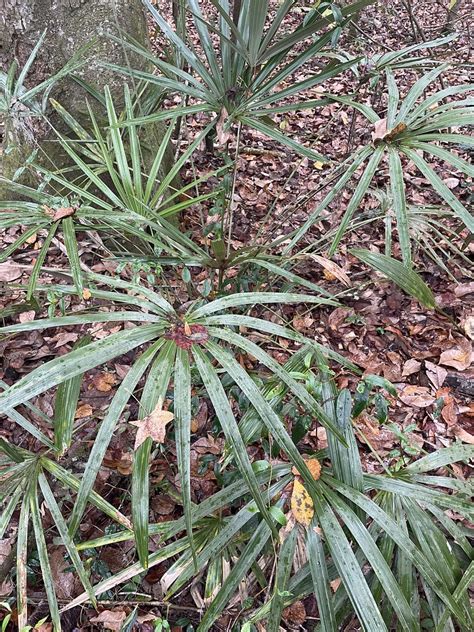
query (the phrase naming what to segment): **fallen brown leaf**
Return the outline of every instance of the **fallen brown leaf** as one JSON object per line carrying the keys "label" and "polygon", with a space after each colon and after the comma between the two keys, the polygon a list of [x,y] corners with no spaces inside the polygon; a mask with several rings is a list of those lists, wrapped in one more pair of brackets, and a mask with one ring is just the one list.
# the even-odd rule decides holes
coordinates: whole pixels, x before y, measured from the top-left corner
{"label": "fallen brown leaf", "polygon": [[7,578],[2,582],[0,584],[0,598],[4,599],[5,598],[9,596],[13,591],[14,590],[14,586],[11,580]]}
{"label": "fallen brown leaf", "polygon": [[296,314],[292,321],[293,326],[296,330],[300,332],[304,330],[309,329],[314,324],[314,320],[310,314],[300,315]]}
{"label": "fallen brown leaf", "polygon": [[384,140],[383,139],[387,133],[387,119],[383,118],[375,122],[373,131],[371,133],[372,141],[380,140]]}
{"label": "fallen brown leaf", "polygon": [[79,335],[73,332],[59,332],[52,340],[56,341],[55,347],[56,349],[69,343],[74,342],[78,339]]}
{"label": "fallen brown leaf", "polygon": [[330,582],[330,586],[333,592],[336,592],[338,588],[341,583],[341,578],[338,578]]}
{"label": "fallen brown leaf", "polygon": [[[448,395],[449,396],[443,396],[444,401],[444,405],[441,411],[441,415],[443,419],[446,423],[448,427],[457,424],[457,408],[454,399]],[[448,389],[440,389],[443,390],[450,390]]]}
{"label": "fallen brown leaf", "polygon": [[76,212],[76,208],[74,207],[60,207],[56,209],[55,210],[53,217],[53,221],[57,221],[64,218],[71,216]]}
{"label": "fallen brown leaf", "polygon": [[[318,459],[314,458],[305,459],[306,464],[315,481],[319,479],[321,474],[321,465]],[[300,473],[294,465],[292,468],[292,473],[296,476],[301,476]]]}
{"label": "fallen brown leaf", "polygon": [[394,442],[396,439],[395,434],[389,429],[383,425],[381,425],[364,410],[361,415],[357,418],[357,426],[356,424],[357,435],[360,441],[367,444],[368,443],[372,446],[382,455],[386,454],[393,446]]}
{"label": "fallen brown leaf", "polygon": [[447,370],[427,360],[425,360],[426,375],[434,387],[437,389],[441,388],[448,374]]}
{"label": "fallen brown leaf", "polygon": [[35,311],[33,310],[28,310],[30,311],[23,312],[19,314],[19,319],[20,323],[30,322],[34,320],[35,316]]}
{"label": "fallen brown leaf", "polygon": [[474,445],[474,436],[463,429],[461,428],[455,428],[453,431],[456,437],[467,443],[471,445]]}
{"label": "fallen brown leaf", "polygon": [[421,362],[418,361],[412,358],[408,360],[404,363],[402,372],[402,376],[405,377],[418,372],[421,366]]}
{"label": "fallen brown leaf", "polygon": [[468,294],[473,293],[474,293],[474,281],[473,281],[466,283],[457,285],[454,289],[454,293],[456,297],[460,298]]}
{"label": "fallen brown leaf", "polygon": [[0,540],[0,567],[2,566],[5,561],[11,553],[12,549],[12,540],[8,538],[5,538]]}
{"label": "fallen brown leaf", "polygon": [[474,315],[469,315],[471,316],[468,316],[462,320],[461,324],[467,336],[472,340],[474,340]]}
{"label": "fallen brown leaf", "polygon": [[319,255],[312,255],[311,258],[318,262],[333,278],[328,278],[328,280],[332,280],[335,278],[342,282],[345,285],[350,287],[351,283],[350,279],[346,272],[336,263],[326,258]]}
{"label": "fallen brown leaf", "polygon": [[201,455],[205,454],[209,454],[220,455],[222,451],[223,443],[222,439],[216,438],[209,434],[208,433],[207,437],[201,437],[194,442],[191,447],[192,450]]}
{"label": "fallen brown leaf", "polygon": [[430,393],[429,388],[415,385],[406,385],[399,395],[399,399],[406,405],[411,406],[422,407],[422,408],[430,406],[434,403],[435,399]]}
{"label": "fallen brown leaf", "polygon": [[218,121],[216,125],[216,130],[218,141],[220,145],[224,145],[231,139],[233,135],[231,131],[225,129],[226,123],[229,119],[229,115],[227,111],[224,107],[221,111]]}
{"label": "fallen brown leaf", "polygon": [[448,178],[444,179],[444,182],[449,189],[454,189],[458,186],[459,186],[460,181],[458,178],[450,177],[452,178]]}
{"label": "fallen brown leaf", "polygon": [[117,609],[115,610],[106,610],[102,611],[99,615],[90,619],[90,622],[95,623],[99,623],[103,624],[104,628],[110,630],[114,632],[119,632],[125,619],[127,615],[124,610]]}
{"label": "fallen brown leaf", "polygon": [[297,522],[307,527],[309,526],[314,515],[314,505],[312,500],[304,485],[300,482],[299,478],[295,478],[293,486],[293,489],[290,503],[292,512]]}
{"label": "fallen brown leaf", "polygon": [[15,265],[7,263],[2,263],[4,264],[0,264],[0,281],[6,282],[10,282],[19,278],[22,274],[22,270],[20,266]]}
{"label": "fallen brown leaf", "polygon": [[112,469],[116,469],[120,473],[124,475],[130,475],[132,471],[133,467],[133,459],[131,454],[127,452],[123,452],[120,450],[109,450],[104,458],[103,464],[107,467]]}
{"label": "fallen brown leaf", "polygon": [[137,616],[137,623],[142,624],[147,622],[156,620],[159,616],[158,614],[154,614],[150,612],[149,613],[139,614]]}
{"label": "fallen brown leaf", "polygon": [[112,388],[115,383],[115,377],[112,373],[106,372],[101,372],[93,377],[93,384],[98,391],[105,392],[109,392]]}
{"label": "fallen brown leaf", "polygon": [[56,594],[58,598],[68,600],[78,595],[81,590],[81,585],[80,581],[75,573],[68,571],[69,565],[65,558],[65,547],[59,547],[50,552],[49,558],[50,562],[52,577],[54,582]]}
{"label": "fallen brown leaf", "polygon": [[78,407],[75,414],[75,419],[80,419],[91,416],[93,412],[93,407],[89,404],[83,404]]}
{"label": "fallen brown leaf", "polygon": [[453,367],[460,371],[463,371],[471,366],[472,358],[472,343],[464,338],[460,338],[456,347],[442,352],[439,361],[441,364]]}
{"label": "fallen brown leaf", "polygon": [[138,428],[135,441],[134,450],[135,450],[149,437],[153,440],[159,443],[163,443],[165,439],[166,427],[167,424],[174,419],[174,415],[170,412],[162,409],[163,401],[160,399],[154,410],[147,416],[144,419],[130,422],[130,423]]}
{"label": "fallen brown leaf", "polygon": [[370,134],[372,134],[372,139],[374,142],[376,144],[381,141],[389,142],[393,140],[401,133],[407,129],[407,125],[402,122],[398,123],[394,128],[389,131],[387,128],[387,119],[381,119],[374,124],[374,131]]}

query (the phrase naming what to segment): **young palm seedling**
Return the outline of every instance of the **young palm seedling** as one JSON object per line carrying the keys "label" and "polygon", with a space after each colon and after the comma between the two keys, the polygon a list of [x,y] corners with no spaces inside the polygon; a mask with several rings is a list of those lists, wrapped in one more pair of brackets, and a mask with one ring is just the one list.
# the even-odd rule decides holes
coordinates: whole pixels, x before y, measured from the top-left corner
{"label": "young palm seedling", "polygon": [[[198,179],[185,185],[178,184],[180,170],[199,144],[201,134],[166,171],[164,157],[169,149],[172,126],[165,130],[162,140],[151,163],[146,166],[140,145],[139,130],[135,125],[122,132],[113,127],[106,134],[101,130],[92,111],[90,113],[93,130],[88,132],[58,104],[54,103],[56,108],[77,136],[77,142],[58,135],[59,141],[73,164],[73,168],[55,172],[37,166],[44,179],[43,185],[36,189],[14,182],[4,180],[12,194],[25,198],[29,201],[0,201],[0,228],[6,229],[21,225],[24,229],[19,237],[0,254],[0,261],[5,261],[39,231],[46,234],[31,271],[28,298],[32,297],[39,274],[55,236],[62,236],[75,284],[79,294],[84,290],[83,267],[80,260],[77,233],[83,231],[95,231],[110,244],[99,243],[99,250],[116,247],[121,252],[139,251],[157,257],[164,251],[168,258],[203,263],[210,261],[207,253],[180,232],[169,220],[194,205],[199,203],[215,194],[194,195],[203,179]],[[105,89],[105,102],[110,127],[115,124],[118,118],[109,90]],[[130,92],[125,90],[126,109],[120,119],[127,120],[134,114]]]}
{"label": "young palm seedling", "polygon": [[472,99],[444,102],[449,97],[472,90],[472,85],[455,85],[436,92],[424,100],[418,101],[428,86],[447,68],[443,65],[430,71],[414,84],[404,99],[400,100],[399,91],[391,70],[387,71],[388,101],[387,117],[382,118],[369,106],[355,102],[345,97],[334,97],[334,99],[355,108],[374,126],[372,143],[357,150],[345,172],[302,226],[295,234],[284,251],[288,252],[294,247],[327,207],[346,186],[362,167],[362,174],[357,176],[358,181],[333,240],[329,253],[334,254],[343,236],[359,211],[361,203],[382,163],[386,159],[388,163],[393,213],[395,217],[403,262],[411,267],[412,257],[410,226],[410,216],[407,210],[403,161],[408,159],[426,179],[436,193],[451,210],[453,217],[461,222],[471,234],[474,230],[474,221],[471,214],[434,170],[427,157],[440,159],[469,177],[474,175],[474,168],[454,153],[442,148],[443,144],[468,147],[473,145],[472,138],[462,133],[453,133],[450,128],[468,126],[474,124],[474,114]]}
{"label": "young palm seedling", "polygon": [[[305,513],[292,508],[300,529],[299,538],[306,543],[308,563],[294,569],[294,558],[286,552],[294,546],[291,532],[282,543],[272,599],[263,605],[248,621],[253,622],[267,618],[269,632],[278,632],[282,608],[313,593],[317,599],[320,621],[317,630],[337,632],[354,611],[364,628],[372,630],[387,630],[397,623],[402,630],[420,630],[430,625],[454,629],[454,621],[466,632],[473,624],[467,589],[474,572],[469,532],[446,514],[453,509],[469,521],[472,514],[472,486],[455,478],[444,476],[430,476],[425,473],[458,461],[473,459],[474,451],[471,446],[459,444],[432,453],[395,472],[389,470],[384,474],[363,474],[351,420],[351,397],[347,391],[338,392],[328,380],[322,387],[327,394],[325,408],[345,436],[346,446],[329,438],[330,469],[324,469],[318,481],[321,495]],[[343,549],[352,541],[357,565],[349,569],[345,567],[348,558]],[[364,595],[361,590],[364,576],[370,591]],[[295,480],[293,495],[301,493],[301,484]],[[332,520],[332,530],[327,528]]]}

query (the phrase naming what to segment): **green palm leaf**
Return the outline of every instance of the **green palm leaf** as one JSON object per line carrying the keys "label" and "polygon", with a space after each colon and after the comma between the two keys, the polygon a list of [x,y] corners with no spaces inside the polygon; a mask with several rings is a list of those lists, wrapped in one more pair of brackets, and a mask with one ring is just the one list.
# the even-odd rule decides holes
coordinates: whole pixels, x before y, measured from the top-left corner
{"label": "green palm leaf", "polygon": [[193,346],[193,356],[205,387],[227,439],[232,447],[234,457],[258,507],[262,515],[270,526],[272,530],[276,532],[267,504],[264,500],[249,459],[245,445],[240,434],[239,429],[226,394],[214,368],[204,352],[199,347]]}

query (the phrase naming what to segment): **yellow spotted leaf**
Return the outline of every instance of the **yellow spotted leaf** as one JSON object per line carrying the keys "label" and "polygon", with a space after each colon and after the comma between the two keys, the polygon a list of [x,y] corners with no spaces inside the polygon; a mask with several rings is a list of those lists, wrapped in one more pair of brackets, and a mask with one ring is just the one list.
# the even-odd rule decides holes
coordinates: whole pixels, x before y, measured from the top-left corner
{"label": "yellow spotted leaf", "polygon": [[314,514],[314,506],[311,497],[303,485],[297,477],[294,481],[293,490],[291,498],[291,509],[296,521],[307,527],[309,526]]}

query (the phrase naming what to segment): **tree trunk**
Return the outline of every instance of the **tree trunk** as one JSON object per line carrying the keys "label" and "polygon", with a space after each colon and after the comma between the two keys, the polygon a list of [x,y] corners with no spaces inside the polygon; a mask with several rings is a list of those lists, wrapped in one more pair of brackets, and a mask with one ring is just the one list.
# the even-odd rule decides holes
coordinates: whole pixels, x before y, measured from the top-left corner
{"label": "tree trunk", "polygon": [[[123,103],[124,76],[102,67],[101,61],[134,68],[145,68],[144,58],[108,38],[109,34],[117,36],[125,32],[144,46],[148,45],[146,18],[141,0],[0,0],[0,68],[6,70],[15,58],[21,69],[43,31],[47,29],[46,37],[27,80],[29,87],[36,85],[58,71],[82,46],[93,43],[85,54],[87,62],[75,74],[102,93],[105,85],[109,85],[118,110]],[[22,165],[35,147],[39,147],[46,152],[52,164],[64,167],[65,156],[58,153],[58,143],[51,143],[51,128],[38,120],[32,118],[30,128],[34,129],[29,139],[22,134],[12,120],[12,116],[6,115],[3,149],[3,175],[9,179]],[[56,84],[52,93],[55,99],[83,124],[87,125],[86,97],[95,102],[80,85],[71,78],[66,78]],[[147,130],[147,142],[150,134],[157,144],[161,139],[162,135],[161,127]],[[62,123],[52,112],[50,121],[63,132]],[[94,107],[99,115],[100,106],[96,101]],[[168,164],[172,159],[172,155],[168,155]]]}

